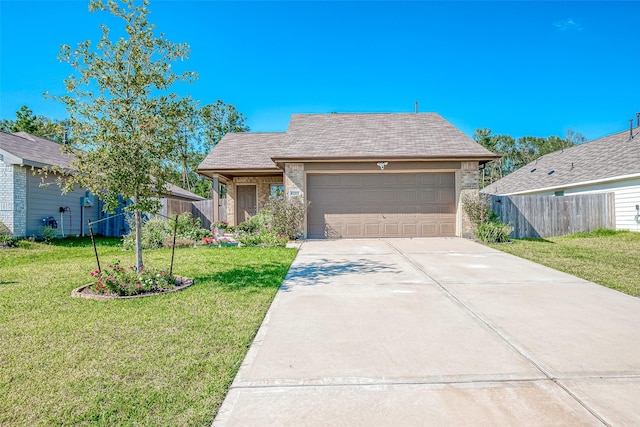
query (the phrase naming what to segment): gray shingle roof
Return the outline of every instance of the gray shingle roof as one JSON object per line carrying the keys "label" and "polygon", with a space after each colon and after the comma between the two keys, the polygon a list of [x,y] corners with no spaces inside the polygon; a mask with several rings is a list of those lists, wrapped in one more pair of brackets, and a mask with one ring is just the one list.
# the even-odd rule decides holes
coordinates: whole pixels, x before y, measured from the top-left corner
{"label": "gray shingle roof", "polygon": [[23,132],[19,132],[14,134],[0,132],[0,151],[3,151],[14,157],[13,161],[20,164],[39,167],[47,165],[53,165],[65,168],[69,165],[73,157],[62,153],[60,149],[60,145],[52,141]]}
{"label": "gray shingle roof", "polygon": [[188,199],[197,201],[202,200],[206,200],[205,198],[198,195],[171,183],[167,183],[165,189],[165,194],[168,193],[168,195],[173,196],[180,198]]}
{"label": "gray shingle roof", "polygon": [[198,171],[220,171],[238,169],[277,169],[274,160],[296,159],[303,160],[376,158],[385,159],[399,158],[428,159],[472,158],[479,160],[490,160],[498,157],[469,138],[439,115],[434,113],[405,114],[389,113],[371,113],[367,114],[293,114],[286,133],[231,133],[226,135],[199,166]]}
{"label": "gray shingle roof", "polygon": [[498,157],[478,144],[436,113],[368,113],[364,114],[293,114],[284,140],[283,149],[273,154],[275,159],[302,158],[306,159],[319,158],[477,158],[489,160]]}
{"label": "gray shingle roof", "polygon": [[271,159],[274,152],[279,149],[285,133],[253,133],[245,132],[243,133],[228,133],[222,139],[200,164],[197,170],[218,170],[241,169],[268,169],[279,170]]}
{"label": "gray shingle roof", "polygon": [[[640,128],[633,128],[634,138],[630,140],[629,135],[629,130],[624,131],[573,147],[545,155],[483,189],[483,193],[504,195],[535,191],[542,189],[561,189],[565,187],[584,182],[605,180],[627,175],[640,174]],[[548,173],[553,170],[552,174]]]}

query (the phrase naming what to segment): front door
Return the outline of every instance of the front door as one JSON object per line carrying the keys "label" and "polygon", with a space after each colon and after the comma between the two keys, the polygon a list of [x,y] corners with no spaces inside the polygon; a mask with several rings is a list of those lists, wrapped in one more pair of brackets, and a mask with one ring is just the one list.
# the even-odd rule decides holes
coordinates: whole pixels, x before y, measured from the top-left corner
{"label": "front door", "polygon": [[237,185],[237,225],[245,221],[257,213],[257,208],[256,185]]}

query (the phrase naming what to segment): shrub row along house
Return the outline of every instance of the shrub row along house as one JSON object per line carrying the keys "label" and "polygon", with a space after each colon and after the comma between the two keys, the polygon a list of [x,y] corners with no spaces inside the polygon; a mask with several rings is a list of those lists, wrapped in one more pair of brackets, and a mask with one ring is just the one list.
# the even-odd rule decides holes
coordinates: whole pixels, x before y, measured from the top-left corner
{"label": "shrub row along house", "polygon": [[282,133],[230,133],[223,138],[199,166],[198,172],[213,179],[213,204],[217,207],[222,185],[226,187],[228,222],[233,225],[244,221],[264,208],[270,196],[279,194],[302,197],[310,203],[303,228],[306,238],[321,238],[467,236],[471,226],[462,213],[461,196],[466,193],[478,194],[478,166],[499,157],[472,140],[439,115],[434,113],[372,114],[296,114],[292,116],[287,131]]}
{"label": "shrub row along house", "polygon": [[[47,177],[43,186],[42,175],[37,172],[47,166],[67,167],[73,158],[62,153],[59,144],[24,132],[12,133],[0,132],[0,219],[9,229],[15,237],[36,236],[41,235],[44,226],[55,227],[59,236],[88,234],[88,222],[106,218],[111,219],[99,223],[93,230],[103,235],[120,236],[127,233],[126,224],[122,218],[111,217],[103,211],[101,202],[85,189],[77,188],[71,192],[62,195],[54,176]],[[182,200],[202,200],[202,198],[177,186],[170,185],[165,193],[166,197]]]}
{"label": "shrub row along house", "polygon": [[615,221],[617,229],[640,231],[640,117],[636,127],[579,145],[545,155],[488,186],[483,189],[484,194],[506,196],[537,195],[550,196],[566,196],[582,194],[607,193],[611,192],[615,194]]}

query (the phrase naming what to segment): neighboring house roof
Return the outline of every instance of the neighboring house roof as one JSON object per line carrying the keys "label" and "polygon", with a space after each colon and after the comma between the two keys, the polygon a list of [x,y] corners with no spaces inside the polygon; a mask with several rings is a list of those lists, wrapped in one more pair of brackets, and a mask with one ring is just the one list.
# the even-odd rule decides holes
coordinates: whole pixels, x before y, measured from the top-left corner
{"label": "neighboring house roof", "polygon": [[12,133],[0,132],[0,154],[3,154],[4,163],[38,167],[43,167],[49,165],[56,165],[64,168],[68,166],[73,158],[72,156],[62,153],[60,149],[60,145],[52,141],[29,134],[25,132]]}
{"label": "neighboring house roof", "polygon": [[471,139],[438,114],[434,113],[367,113],[365,114],[294,114],[288,127],[282,148],[273,154],[274,160],[295,159],[344,159],[373,158],[388,159],[397,158],[428,159],[477,158],[481,160],[491,160],[499,157]]}
{"label": "neighboring house roof", "polygon": [[[31,166],[40,168],[53,165],[64,168],[68,167],[74,157],[63,153],[62,153],[60,144],[54,142],[25,132],[20,132],[12,134],[0,131],[0,154],[2,154],[2,161],[8,164]],[[204,200],[204,198],[172,184],[168,184],[167,190],[169,196],[173,195],[179,198],[195,200]]]}
{"label": "neighboring house roof", "polygon": [[230,133],[225,135],[198,167],[199,172],[219,173],[245,171],[275,172],[280,170],[276,163],[286,160],[295,161],[382,159],[439,160],[464,159],[476,159],[482,163],[499,157],[475,142],[436,113],[382,113],[340,114],[293,114],[286,133]]}
{"label": "neighboring house roof", "polygon": [[164,193],[165,197],[173,197],[181,199],[185,199],[197,201],[202,200],[206,200],[205,198],[198,195],[175,185],[170,183],[167,183]]}
{"label": "neighboring house roof", "polygon": [[551,191],[568,187],[590,184],[640,176],[640,128],[636,127],[633,131],[633,139],[631,139],[629,130],[624,131],[589,142],[545,155],[486,187],[482,191],[483,193],[506,195],[545,191]]}

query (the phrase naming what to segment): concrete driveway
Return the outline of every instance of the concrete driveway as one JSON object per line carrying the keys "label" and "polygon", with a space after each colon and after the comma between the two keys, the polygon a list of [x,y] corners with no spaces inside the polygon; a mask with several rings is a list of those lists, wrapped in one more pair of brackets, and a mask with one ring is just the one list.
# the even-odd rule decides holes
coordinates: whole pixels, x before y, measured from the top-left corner
{"label": "concrete driveway", "polygon": [[640,300],[463,239],[412,239],[305,241],[271,307],[213,425],[218,426],[258,426],[541,425],[640,425]]}

